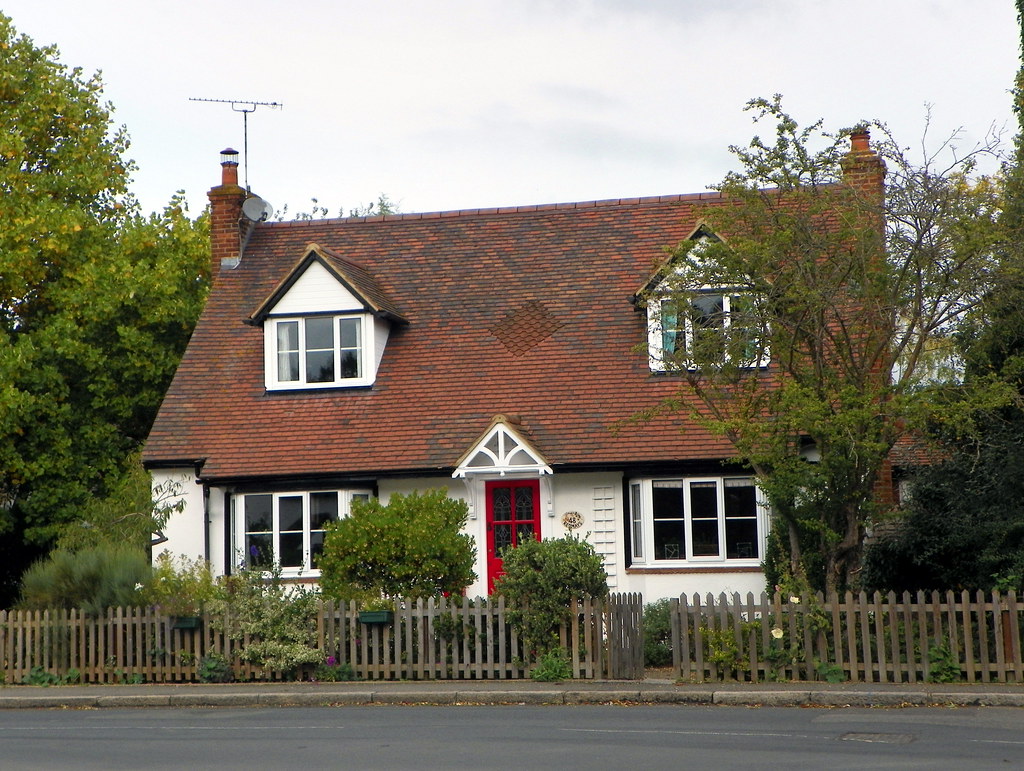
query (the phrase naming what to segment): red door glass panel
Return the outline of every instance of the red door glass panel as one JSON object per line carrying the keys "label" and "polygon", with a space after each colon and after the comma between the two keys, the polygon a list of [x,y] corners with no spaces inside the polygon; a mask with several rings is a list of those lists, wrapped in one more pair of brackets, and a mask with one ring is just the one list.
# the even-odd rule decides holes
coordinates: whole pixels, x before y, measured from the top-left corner
{"label": "red door glass panel", "polygon": [[539,480],[523,480],[505,481],[486,481],[487,572],[488,594],[492,593],[495,580],[504,574],[501,555],[506,548],[513,548],[530,537],[540,541],[540,531]]}

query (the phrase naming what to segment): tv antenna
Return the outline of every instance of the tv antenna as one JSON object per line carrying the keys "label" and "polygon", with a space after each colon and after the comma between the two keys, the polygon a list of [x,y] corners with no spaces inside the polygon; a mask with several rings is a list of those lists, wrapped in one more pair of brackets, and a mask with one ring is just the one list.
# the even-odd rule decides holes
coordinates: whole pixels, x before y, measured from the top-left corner
{"label": "tv antenna", "polygon": [[189,101],[202,102],[226,103],[231,105],[232,111],[243,113],[243,136],[244,170],[245,188],[247,192],[251,192],[248,181],[248,156],[247,133],[247,118],[249,113],[254,112],[258,106],[266,106],[272,109],[283,109],[283,103],[273,102],[262,102],[220,99],[196,98],[189,98]]}

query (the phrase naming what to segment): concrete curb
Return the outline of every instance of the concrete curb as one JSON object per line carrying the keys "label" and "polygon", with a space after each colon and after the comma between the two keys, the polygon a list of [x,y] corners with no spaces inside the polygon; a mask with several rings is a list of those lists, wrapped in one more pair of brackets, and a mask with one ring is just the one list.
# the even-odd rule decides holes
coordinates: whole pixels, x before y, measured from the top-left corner
{"label": "concrete curb", "polygon": [[734,689],[721,690],[684,688],[639,688],[575,689],[504,689],[442,690],[416,689],[273,691],[221,692],[197,690],[186,692],[158,694],[119,693],[79,696],[67,693],[0,696],[0,709],[64,709],[222,707],[244,708],[259,707],[387,705],[529,705],[652,704],[800,707],[907,707],[931,705],[1024,707],[1024,692],[888,691],[876,690]]}

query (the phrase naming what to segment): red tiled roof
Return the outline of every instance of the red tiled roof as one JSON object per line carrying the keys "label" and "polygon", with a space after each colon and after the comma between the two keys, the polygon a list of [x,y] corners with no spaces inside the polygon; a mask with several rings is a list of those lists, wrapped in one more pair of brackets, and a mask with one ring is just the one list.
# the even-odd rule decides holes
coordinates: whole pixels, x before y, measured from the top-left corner
{"label": "red tiled roof", "polygon": [[[612,427],[686,386],[680,377],[650,374],[645,351],[646,316],[632,307],[632,296],[666,257],[665,250],[689,235],[700,221],[702,208],[722,202],[717,193],[698,195],[258,225],[237,268],[221,272],[153,428],[143,458],[151,465],[203,459],[203,477],[214,479],[271,475],[333,475],[448,472],[498,413],[514,414],[553,468],[729,457],[728,445],[695,428],[682,432],[683,414],[611,431]],[[263,330],[245,323],[304,256],[314,242],[347,270],[357,265],[362,277],[409,323],[394,326],[372,388],[273,392],[264,390]]]}

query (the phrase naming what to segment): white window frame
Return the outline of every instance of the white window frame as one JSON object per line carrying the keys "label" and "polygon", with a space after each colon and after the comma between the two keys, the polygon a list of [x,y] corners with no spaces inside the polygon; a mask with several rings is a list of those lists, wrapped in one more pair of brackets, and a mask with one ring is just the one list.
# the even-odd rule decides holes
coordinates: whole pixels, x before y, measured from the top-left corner
{"label": "white window frame", "polygon": [[[287,390],[360,387],[372,385],[375,379],[376,369],[375,320],[370,313],[339,313],[335,314],[322,314],[275,316],[268,317],[264,323],[265,375],[267,390]],[[332,323],[334,380],[322,382],[307,382],[306,377],[306,322],[312,319],[330,319]],[[342,319],[359,319],[359,375],[355,377],[342,377],[341,357],[342,350],[339,326]],[[282,326],[291,323],[297,324],[298,380],[281,380],[279,370],[278,330]]]}
{"label": "white window frame", "polygon": [[[290,577],[306,576],[319,577],[320,571],[313,566],[312,533],[321,532],[321,528],[313,529],[311,525],[311,495],[337,494],[338,498],[338,519],[343,519],[351,514],[352,501],[358,499],[370,500],[373,496],[373,490],[352,488],[354,489],[317,489],[306,491],[257,492],[235,494],[233,503],[234,517],[234,549],[238,558],[235,563],[247,567],[253,564],[249,549],[249,535],[270,535],[274,564],[281,567],[281,576]],[[298,533],[298,530],[282,531],[281,514],[281,501],[287,498],[300,498],[302,503],[302,558],[301,565],[280,566],[281,542],[282,533]],[[247,499],[268,495],[272,501],[271,526],[269,530],[249,530],[247,519]]]}
{"label": "white window frame", "polygon": [[[678,298],[669,293],[654,293],[647,303],[648,325],[648,341],[649,363],[651,371],[658,372],[676,371],[682,367],[693,371],[697,367],[688,357],[677,359],[677,354],[673,351],[666,356],[664,345],[664,326],[662,322],[664,304],[668,302],[679,302]],[[732,303],[744,293],[718,288],[707,288],[700,291],[699,296],[722,297],[722,308],[723,328],[728,329],[732,322]],[[684,348],[686,352],[693,350],[696,332],[691,314],[687,313],[683,316],[682,333]],[[748,369],[769,367],[770,359],[769,352],[761,346],[758,361],[743,364]],[[678,332],[679,326],[677,321],[676,327]]]}
{"label": "white window frame", "polygon": [[[630,519],[632,534],[641,531],[641,542],[637,544],[635,534],[631,539],[631,562],[633,566],[652,567],[693,567],[697,566],[748,567],[760,566],[764,559],[769,521],[767,502],[762,492],[750,476],[694,476],[690,477],[660,477],[636,479],[630,481]],[[725,492],[726,482],[749,482],[755,489],[756,555],[748,558],[728,558],[726,538]],[[683,522],[685,537],[685,551],[676,559],[657,557],[655,549],[653,492],[655,483],[678,483],[683,490]],[[694,555],[693,527],[694,515],[689,486],[694,483],[716,483],[717,505],[718,554],[713,556]]]}

